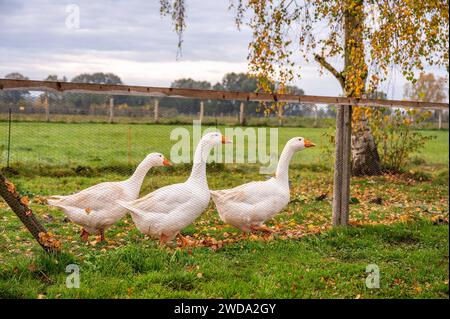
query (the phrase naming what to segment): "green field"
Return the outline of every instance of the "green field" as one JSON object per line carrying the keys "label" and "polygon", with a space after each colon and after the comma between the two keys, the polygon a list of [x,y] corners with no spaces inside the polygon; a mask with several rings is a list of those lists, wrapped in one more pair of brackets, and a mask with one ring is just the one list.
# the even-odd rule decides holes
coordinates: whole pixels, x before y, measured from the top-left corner
{"label": "green field", "polygon": [[[68,124],[56,123],[28,122],[13,122],[11,129],[11,150],[10,161],[34,165],[65,166],[81,165],[93,167],[103,167],[128,164],[134,166],[150,152],[161,152],[169,156],[171,147],[176,142],[170,140],[170,132],[178,128],[184,128],[192,133],[192,126],[186,125],[177,126],[173,125],[115,124],[83,123],[72,123]],[[313,164],[330,166],[331,156],[325,156],[327,151],[331,150],[329,140],[325,134],[333,132],[332,128],[295,128],[287,127],[278,130],[280,153],[286,141],[295,136],[302,136],[316,143],[318,147],[302,153],[294,158],[293,163]],[[438,138],[428,143],[418,156],[428,163],[437,164],[448,164],[448,154],[449,150],[448,137],[448,131],[439,131],[430,130],[422,132],[426,135],[434,135]],[[0,122],[0,147],[2,164],[6,165],[6,153],[8,130],[8,122]],[[270,128],[256,127],[255,130],[266,130],[267,134]],[[218,126],[221,131],[225,131],[224,126]],[[209,126],[202,126],[203,130]]]}
{"label": "green field", "polygon": [[[192,241],[192,248],[162,248],[138,232],[129,217],[107,230],[108,243],[81,243],[78,226],[65,222],[63,213],[44,205],[43,197],[53,194],[69,194],[101,181],[122,180],[148,152],[158,151],[168,155],[174,142],[170,140],[170,132],[178,126],[170,125],[71,123],[14,122],[12,126],[10,168],[4,172],[22,195],[29,196],[32,209],[50,231],[62,240],[64,254],[55,259],[45,256],[12,212],[0,201],[0,298],[101,298],[105,297],[138,298],[250,297],[265,298],[448,298],[448,249],[448,131],[423,131],[435,136],[415,158],[404,174],[352,179],[351,227],[331,229],[332,166],[325,128],[279,128],[279,149],[292,136],[303,136],[316,143],[318,147],[306,150],[295,156],[290,172],[292,185],[291,202],[287,208],[268,224],[277,230],[273,235],[256,234],[246,237],[220,221],[212,203],[204,214],[183,232]],[[232,187],[253,180],[264,180],[256,164],[213,164],[208,167],[208,180],[211,189]],[[155,168],[148,174],[142,189],[142,195],[162,186],[185,180],[189,173],[189,165],[180,164],[170,168]],[[79,264],[81,273],[81,286],[78,290],[65,288],[65,266],[70,263]],[[367,264],[379,265],[381,277],[379,289],[368,289],[365,285]],[[6,163],[7,123],[0,121],[0,146],[2,166]],[[382,199],[381,204],[372,201],[378,197]]]}

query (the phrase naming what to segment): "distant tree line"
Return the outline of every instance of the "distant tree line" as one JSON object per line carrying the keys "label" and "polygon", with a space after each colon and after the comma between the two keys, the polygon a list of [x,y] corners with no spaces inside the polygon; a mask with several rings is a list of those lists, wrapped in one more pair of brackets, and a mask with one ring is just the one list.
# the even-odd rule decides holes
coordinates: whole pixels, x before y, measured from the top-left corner
{"label": "distant tree line", "polygon": [[[87,114],[91,114],[95,108],[102,109],[108,105],[110,97],[114,97],[114,104],[123,106],[128,109],[130,114],[140,107],[149,110],[153,108],[155,98],[143,96],[127,96],[119,95],[113,96],[101,94],[77,93],[69,93],[61,94],[49,92],[42,93],[39,97],[31,96],[29,91],[5,91],[0,97],[0,101],[4,105],[9,105],[13,107],[24,104],[29,104],[30,100],[39,99],[42,104],[44,100],[51,106],[52,112]],[[243,73],[233,73],[226,73],[221,81],[213,84],[207,81],[197,81],[190,78],[178,79],[171,83],[171,87],[176,88],[210,89],[217,90],[253,92],[257,92],[257,80]],[[164,97],[159,99],[159,104],[162,109],[168,109],[172,110],[171,114],[198,114],[200,107],[200,99],[181,99]],[[332,107],[318,108],[314,105],[287,104],[284,108],[284,115],[291,116],[305,116],[334,117],[334,111]],[[205,110],[205,116],[235,115],[239,113],[240,105],[239,101],[204,100]],[[82,73],[72,78],[69,82],[105,84],[124,84],[118,75],[111,73],[96,72],[98,73]],[[252,116],[263,116],[259,103],[255,102],[245,102],[245,114]],[[64,76],[49,75],[43,80],[68,82],[68,78]],[[293,86],[289,86],[287,91],[291,94],[304,95],[303,89]],[[4,76],[10,79],[28,79],[27,77],[16,72]]]}

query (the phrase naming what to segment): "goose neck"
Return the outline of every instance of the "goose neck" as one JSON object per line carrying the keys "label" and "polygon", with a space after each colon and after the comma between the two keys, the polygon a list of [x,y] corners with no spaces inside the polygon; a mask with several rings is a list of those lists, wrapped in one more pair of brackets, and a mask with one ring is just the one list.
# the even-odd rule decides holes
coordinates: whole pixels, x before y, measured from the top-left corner
{"label": "goose neck", "polygon": [[286,146],[283,150],[280,156],[279,162],[278,163],[275,177],[279,180],[284,182],[288,182],[289,180],[288,174],[289,172],[289,165],[293,155],[294,155],[295,151],[290,148]]}
{"label": "goose neck", "polygon": [[153,165],[144,160],[138,166],[132,175],[128,180],[128,182],[134,186],[135,186],[140,189],[140,187],[142,184],[146,175],[150,169]]}
{"label": "goose neck", "polygon": [[212,147],[210,144],[200,141],[195,151],[194,155],[194,159],[191,173],[189,179],[191,181],[195,181],[206,182],[206,164],[210,151]]}

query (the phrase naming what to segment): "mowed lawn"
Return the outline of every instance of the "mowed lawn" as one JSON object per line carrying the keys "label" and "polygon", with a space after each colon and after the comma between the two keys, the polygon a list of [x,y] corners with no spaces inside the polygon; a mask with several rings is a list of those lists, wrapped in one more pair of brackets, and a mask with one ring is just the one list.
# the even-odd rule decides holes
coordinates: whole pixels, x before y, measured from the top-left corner
{"label": "mowed lawn", "polygon": [[[50,231],[63,242],[63,254],[55,258],[44,254],[4,202],[0,201],[0,297],[5,298],[222,298],[448,298],[448,152],[448,131],[425,131],[424,134],[437,135],[415,158],[404,174],[352,179],[351,227],[331,229],[332,164],[326,129],[298,128],[282,128],[278,130],[280,152],[288,138],[304,136],[319,145],[296,155],[290,169],[291,189],[291,202],[285,210],[267,224],[275,230],[274,235],[256,234],[246,236],[220,221],[212,201],[206,212],[192,225],[183,231],[192,244],[187,248],[161,247],[138,232],[128,216],[106,232],[108,243],[97,244],[92,236],[90,243],[82,243],[79,238],[79,227],[66,221],[62,212],[45,206],[45,196],[53,194],[69,194],[102,181],[124,179],[148,152],[158,151],[168,155],[175,141],[169,139],[174,125],[76,124],[24,122],[13,123],[11,138],[11,170],[5,172],[21,194],[30,198],[30,207]],[[253,180],[264,180],[265,176],[258,173],[259,164],[210,164],[208,168],[208,181],[211,189],[229,188]],[[189,174],[189,164],[178,164],[171,168],[155,168],[148,174],[142,189],[142,194],[172,183],[184,181]],[[67,289],[65,266],[76,263],[80,268],[81,281],[79,289]],[[376,264],[380,270],[380,289],[366,288],[366,266]],[[6,162],[7,123],[0,122],[0,149],[2,153],[2,167]]]}

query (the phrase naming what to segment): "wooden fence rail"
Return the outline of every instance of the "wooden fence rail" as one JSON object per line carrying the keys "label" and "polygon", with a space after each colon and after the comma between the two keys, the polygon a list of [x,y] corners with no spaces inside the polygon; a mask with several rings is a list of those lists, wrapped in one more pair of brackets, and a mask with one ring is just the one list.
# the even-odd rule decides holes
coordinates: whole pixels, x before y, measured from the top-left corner
{"label": "wooden fence rail", "polygon": [[342,97],[300,95],[245,92],[192,89],[137,86],[81,83],[50,81],[17,80],[11,79],[0,79],[0,90],[8,90],[21,89],[34,90],[68,92],[93,93],[115,95],[138,95],[160,97],[191,98],[209,100],[234,100],[241,101],[274,102],[301,103],[341,105],[380,107],[403,107],[414,108],[445,109],[450,106],[445,103],[424,102],[395,100],[369,99],[362,99]]}

